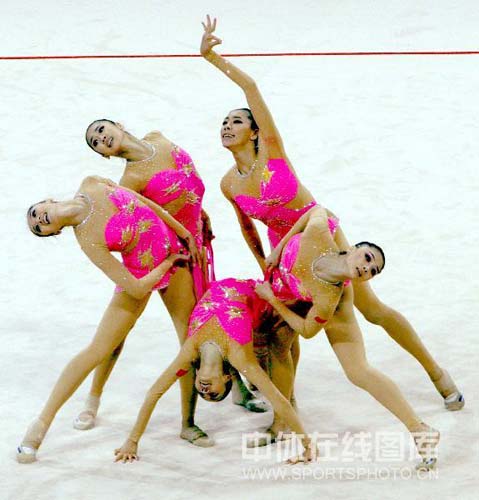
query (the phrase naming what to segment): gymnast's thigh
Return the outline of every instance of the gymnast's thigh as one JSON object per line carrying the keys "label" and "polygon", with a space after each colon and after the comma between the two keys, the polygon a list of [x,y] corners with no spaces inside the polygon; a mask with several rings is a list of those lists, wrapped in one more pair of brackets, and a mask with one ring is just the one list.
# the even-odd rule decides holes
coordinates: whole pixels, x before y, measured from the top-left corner
{"label": "gymnast's thigh", "polygon": [[362,344],[363,342],[361,333],[356,319],[354,314],[353,303],[353,294],[352,287],[348,285],[345,289],[337,308],[336,312],[326,325],[325,330],[331,345],[338,343],[353,342]]}

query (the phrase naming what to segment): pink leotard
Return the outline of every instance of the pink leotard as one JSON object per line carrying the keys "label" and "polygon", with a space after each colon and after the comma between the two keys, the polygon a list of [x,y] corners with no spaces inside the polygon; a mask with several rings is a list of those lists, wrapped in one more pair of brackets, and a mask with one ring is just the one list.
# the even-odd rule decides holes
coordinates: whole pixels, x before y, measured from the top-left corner
{"label": "pink leotard", "polygon": [[[279,266],[271,271],[266,277],[271,283],[275,296],[282,300],[299,300],[309,302],[313,299],[302,286],[301,281],[296,277],[292,271],[297,259],[300,246],[300,242],[302,234],[298,233],[292,237],[286,244],[282,251]],[[329,217],[328,224],[331,234],[334,234],[339,224],[337,219]],[[349,282],[345,282],[346,286]]]}
{"label": "pink leotard", "polygon": [[[169,227],[156,215],[152,209],[139,203],[138,199],[132,193],[117,187],[109,196],[112,203],[118,208],[118,212],[110,218],[105,228],[105,239],[108,249],[113,252],[120,252],[125,266],[137,279],[143,277],[160,264],[172,253],[178,253],[184,248],[173,230]],[[175,271],[173,267],[152,289],[161,289],[168,286],[171,274]],[[122,291],[121,287],[117,286],[116,291]]]}
{"label": "pink leotard", "polygon": [[173,215],[182,225],[192,233],[195,238],[198,248],[202,247],[202,232],[201,209],[205,188],[203,183],[197,172],[190,156],[183,150],[177,146],[174,146],[171,152],[172,157],[175,163],[177,168],[166,169],[158,172],[150,179],[141,194],[162,206],[183,196],[185,200],[183,207]]}
{"label": "pink leotard", "polygon": [[189,154],[176,145],[170,151],[177,168],[171,168],[160,171],[153,176],[141,192],[142,195],[154,201],[161,206],[165,205],[181,197],[184,199],[184,205],[172,216],[194,235],[198,250],[205,246],[207,257],[208,270],[205,275],[199,266],[193,266],[193,277],[197,298],[201,297],[206,290],[210,280],[214,279],[214,272],[213,253],[210,241],[203,241],[203,223],[201,217],[202,200],[204,195],[205,189],[203,182],[197,172]]}
{"label": "pink leotard", "polygon": [[209,289],[193,309],[189,322],[188,337],[192,336],[208,321],[215,316],[223,329],[230,338],[242,345],[246,344],[253,340],[253,330],[257,328],[261,317],[265,310],[269,308],[268,304],[256,295],[255,291],[256,279],[240,280],[232,278],[212,282]]}
{"label": "pink leotard", "polygon": [[276,159],[269,159],[264,169],[260,186],[260,199],[247,195],[238,195],[234,197],[234,201],[243,212],[250,217],[262,221],[268,228],[268,236],[271,246],[275,247],[282,238],[302,215],[316,205],[315,200],[301,208],[293,209],[285,206],[295,198],[298,192],[299,184],[296,178],[283,158]]}

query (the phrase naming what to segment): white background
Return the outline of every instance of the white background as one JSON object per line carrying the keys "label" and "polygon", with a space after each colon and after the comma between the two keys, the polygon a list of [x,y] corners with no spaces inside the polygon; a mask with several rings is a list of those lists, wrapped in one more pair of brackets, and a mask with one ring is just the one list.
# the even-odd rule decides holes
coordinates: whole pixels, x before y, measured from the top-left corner
{"label": "white background", "polygon": [[[141,462],[125,465],[112,463],[113,451],[126,438],[147,389],[178,350],[172,326],[159,298],[154,296],[132,334],[105,391],[96,429],[81,434],[70,426],[88,392],[89,378],[58,414],[33,465],[17,465],[14,452],[29,422],[38,414],[64,364],[89,342],[114,287],[81,253],[69,229],[58,239],[34,239],[25,225],[25,211],[32,203],[50,196],[60,200],[73,196],[84,176],[97,173],[118,180],[124,164],[119,160],[106,161],[86,147],[83,130],[95,118],[117,119],[138,137],[156,128],[190,152],[207,186],[205,204],[214,225],[217,277],[259,277],[258,269],[240,234],[232,209],[221,195],[218,182],[233,160],[219,142],[219,126],[228,110],[246,105],[241,91],[201,58],[1,61],[0,179],[3,190],[2,214],[1,333],[3,346],[0,366],[2,423],[0,497],[17,499],[190,498],[319,498],[472,498],[477,488],[478,441],[477,412],[478,256],[478,121],[479,56],[292,57],[238,58],[232,61],[254,76],[272,110],[289,156],[303,181],[321,203],[336,212],[350,241],[368,239],[382,244],[388,258],[385,272],[372,284],[382,300],[406,314],[440,364],[449,370],[466,396],[464,411],[448,414],[423,369],[380,329],[361,321],[370,363],[393,377],[422,418],[442,432],[437,480],[295,479],[291,468],[283,481],[246,481],[241,470],[256,464],[241,459],[241,434],[268,426],[272,414],[251,415],[227,401],[214,405],[199,401],[197,423],[216,439],[216,448],[198,449],[179,439],[179,387],[175,386],[161,401],[140,446]],[[219,1],[24,1],[2,0],[2,55],[155,54],[198,53],[205,13],[216,15],[224,53],[360,51],[478,50],[479,8],[476,1],[288,1],[244,0],[234,3]],[[296,393],[305,425],[310,431],[339,433],[388,431],[406,433],[401,424],[372,398],[347,382],[324,336],[303,343]],[[381,461],[367,465],[357,460],[346,467],[383,467]],[[273,458],[258,465],[276,468]],[[413,462],[401,461],[398,466],[413,468]],[[309,466],[319,471],[331,464]]]}

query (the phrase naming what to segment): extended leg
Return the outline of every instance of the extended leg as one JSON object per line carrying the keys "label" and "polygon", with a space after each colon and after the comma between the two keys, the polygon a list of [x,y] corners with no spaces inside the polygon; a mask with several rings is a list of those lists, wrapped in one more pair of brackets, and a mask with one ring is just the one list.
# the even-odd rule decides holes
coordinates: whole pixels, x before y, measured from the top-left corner
{"label": "extended leg", "polygon": [[[196,302],[193,286],[193,280],[189,271],[185,268],[179,268],[171,278],[169,286],[161,295],[165,305],[168,310],[174,325],[181,346],[187,337],[189,319]],[[197,399],[197,395],[194,385],[194,370],[190,369],[189,373],[180,378],[181,394],[182,420],[182,428],[180,437],[195,445],[205,447],[212,446],[215,442],[206,435],[194,422],[194,416]]]}
{"label": "extended leg", "polygon": [[[74,428],[81,430],[88,430],[94,427],[101,396],[105,385],[120,355],[124,345],[123,340],[113,351],[95,370],[89,394],[85,403],[84,408],[76,418],[73,423]],[[113,307],[122,307],[121,305],[125,292],[114,293],[110,305]],[[136,315],[135,322],[141,315],[148,301],[144,303],[138,303],[138,306],[132,305],[133,309],[132,313]],[[135,325],[133,324],[130,329]]]}
{"label": "extended leg", "polygon": [[328,324],[326,330],[329,341],[348,379],[355,385],[367,391],[380,403],[398,418],[406,427],[412,433],[431,431],[437,434],[437,439],[434,443],[434,448],[439,438],[438,432],[423,423],[403,396],[394,382],[382,373],[370,366],[366,358],[362,337],[354,315],[351,300],[352,291],[345,292],[338,311]]}
{"label": "extended leg", "polygon": [[[72,395],[83,381],[94,368],[104,361],[125,338],[135,323],[147,303],[149,296],[141,300],[136,300],[125,293],[121,293],[111,301],[103,316],[92,342],[71,360],[64,369],[56,383],[45,406],[39,416],[25,436],[20,447],[17,457],[20,462],[35,461],[35,454],[42,441],[56,414],[61,407]],[[25,453],[23,447],[34,451]]]}
{"label": "extended leg", "polygon": [[[294,374],[296,377],[297,367],[299,362],[300,354],[300,344],[299,337],[300,336],[296,335],[291,348],[291,353],[294,370]],[[290,400],[292,405],[294,409],[297,409],[297,403],[295,395],[294,384],[293,382],[292,392]]]}
{"label": "extended leg", "polygon": [[[271,362],[270,373],[272,382],[289,402],[292,396],[295,376],[295,369],[292,354],[292,344],[295,342],[297,335],[287,324],[283,323],[270,334],[270,356]],[[289,431],[287,424],[281,419],[279,415],[275,410],[273,422],[266,432],[270,437],[261,439],[256,445],[263,445],[275,441],[277,437],[281,432],[286,433]]]}
{"label": "extended leg", "polygon": [[[363,315],[367,321],[382,327],[394,341],[413,356],[424,368],[438,391],[445,400],[446,409],[457,410],[464,406],[464,398],[447,372],[440,367],[429,352],[408,320],[399,312],[381,302],[372,289],[370,283],[365,282],[361,283],[354,283],[354,304]],[[350,246],[340,228],[334,239],[342,250]]]}

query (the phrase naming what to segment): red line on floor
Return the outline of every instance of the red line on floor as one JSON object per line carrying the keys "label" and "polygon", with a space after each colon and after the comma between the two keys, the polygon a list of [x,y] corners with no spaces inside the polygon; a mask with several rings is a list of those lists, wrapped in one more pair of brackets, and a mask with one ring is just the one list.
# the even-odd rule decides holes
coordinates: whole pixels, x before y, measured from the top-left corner
{"label": "red line on floor", "polygon": [[[378,51],[372,52],[365,51],[363,52],[294,52],[250,53],[222,54],[226,57],[265,57],[310,56],[426,56],[442,56],[449,55],[453,56],[462,55],[479,55],[479,51]],[[199,54],[142,54],[102,55],[47,55],[25,56],[0,56],[0,60],[46,60],[69,59],[123,59],[146,58],[194,58],[203,57]]]}

